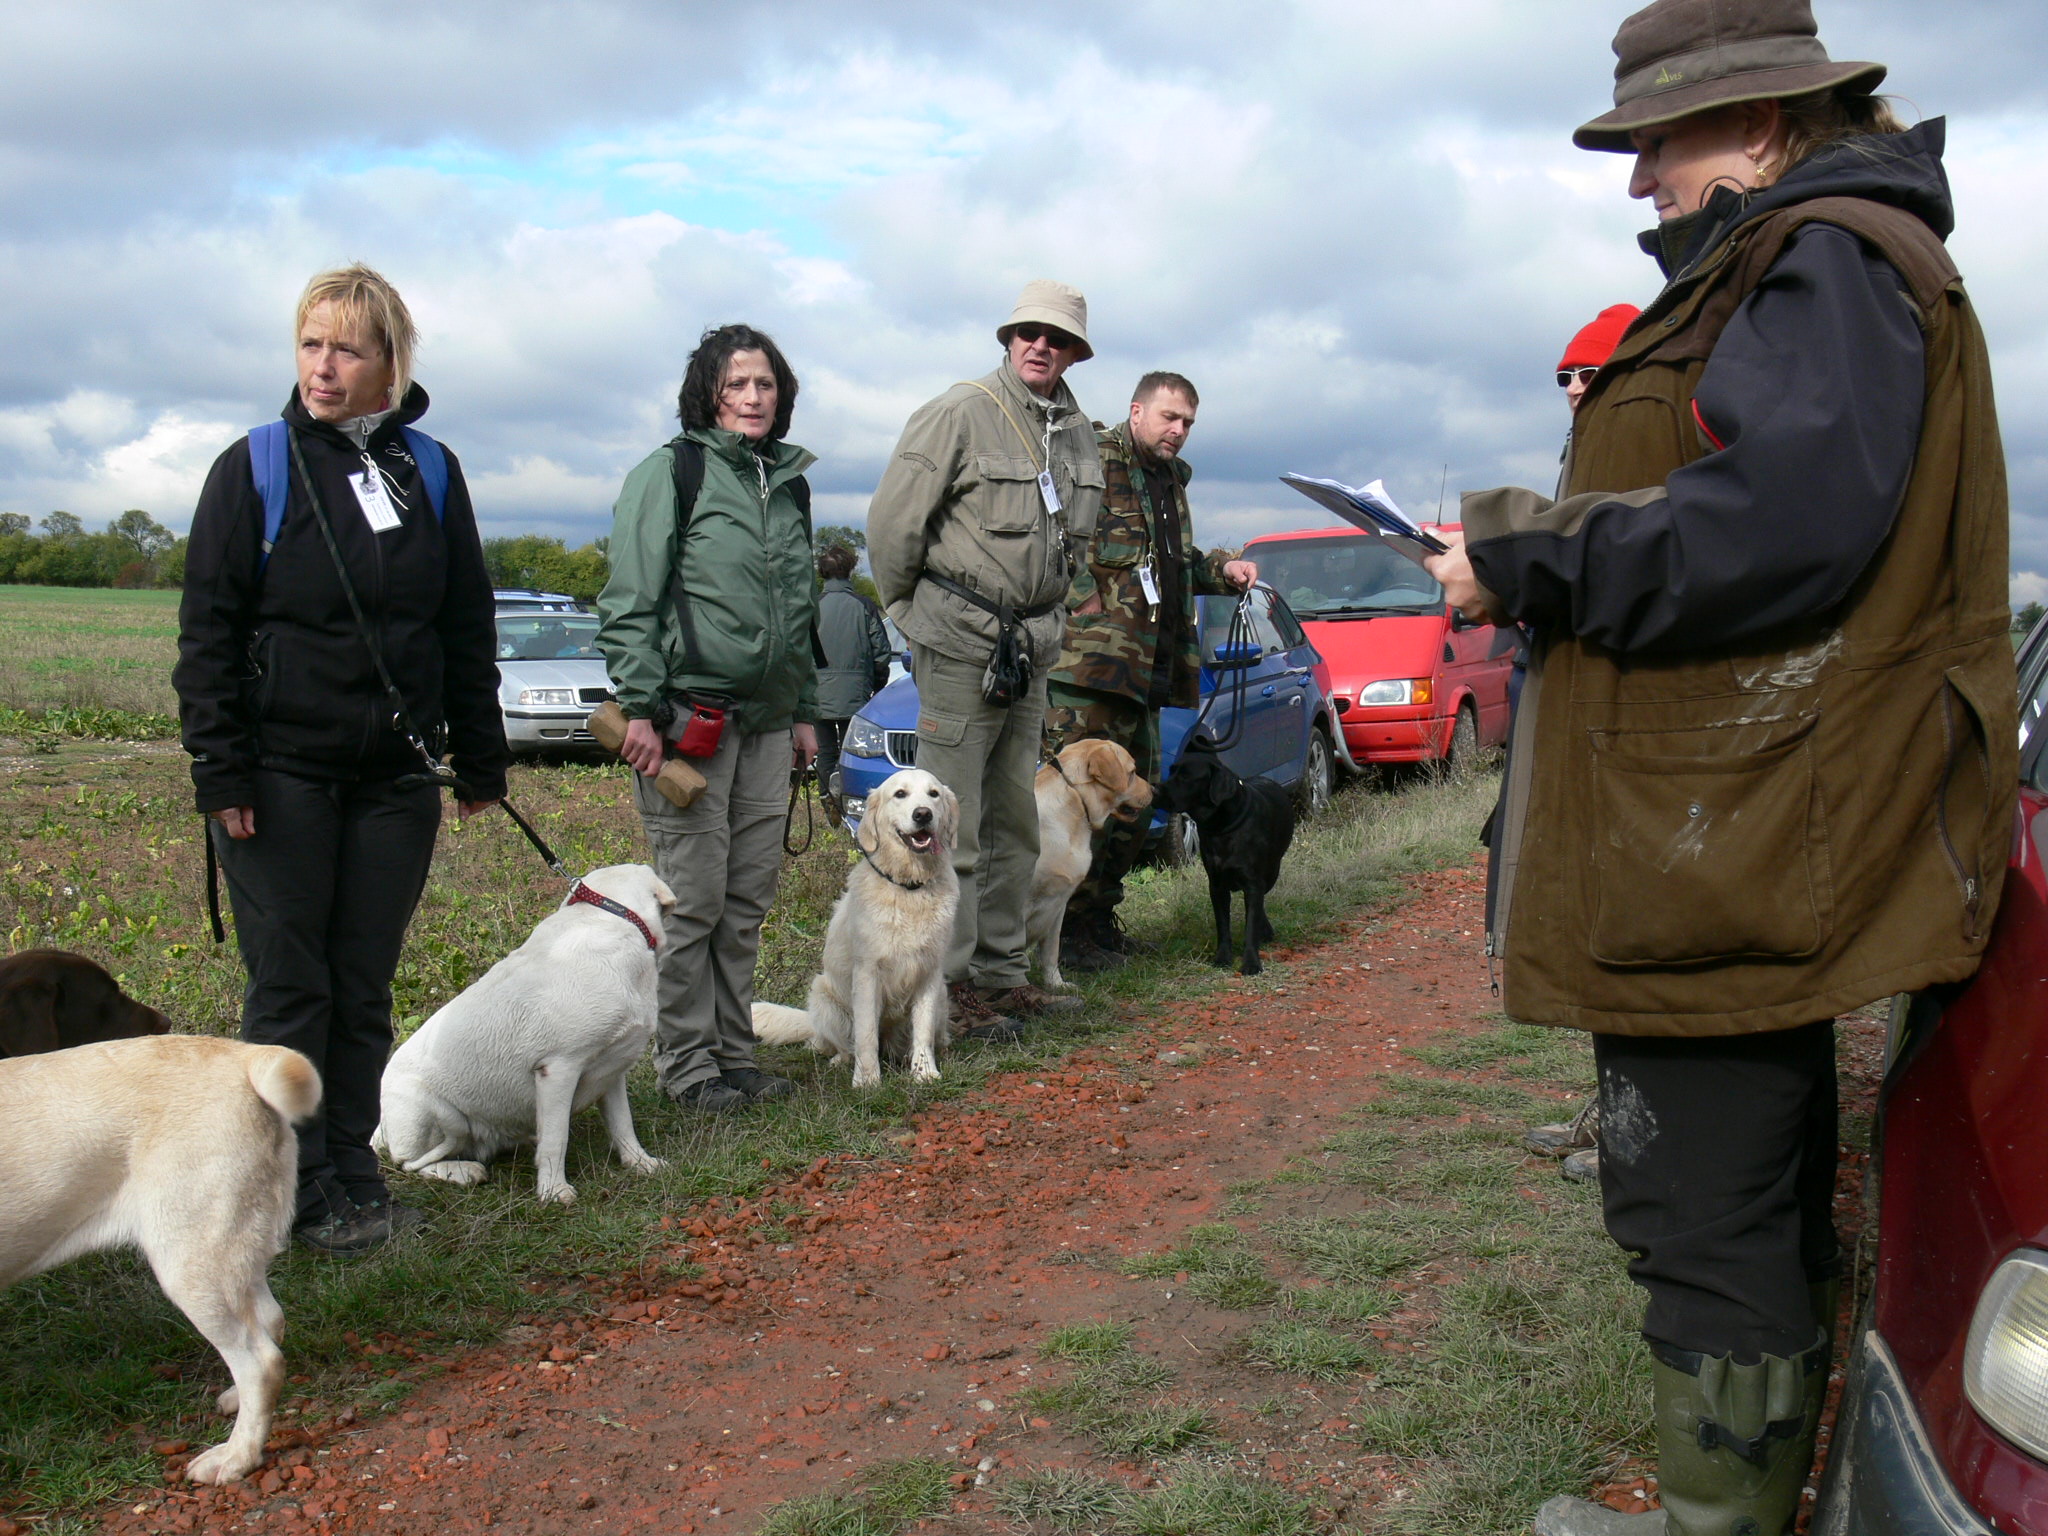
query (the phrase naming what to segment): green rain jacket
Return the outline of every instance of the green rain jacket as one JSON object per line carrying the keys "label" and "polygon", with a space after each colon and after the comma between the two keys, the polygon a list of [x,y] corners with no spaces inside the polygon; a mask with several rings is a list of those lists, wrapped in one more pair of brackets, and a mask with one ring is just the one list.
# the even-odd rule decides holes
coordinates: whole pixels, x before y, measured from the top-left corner
{"label": "green rain jacket", "polygon": [[750,734],[817,720],[817,677],[811,641],[817,606],[809,527],[790,486],[816,458],[807,450],[781,441],[762,444],[758,453],[742,435],[719,429],[691,429],[684,436],[704,447],[705,475],[680,558],[699,654],[691,668],[670,597],[670,579],[678,559],[673,453],[669,444],[657,449],[629,473],[616,504],[609,551],[610,577],[597,602],[601,621],[598,637],[621,710],[630,717],[650,717],[664,696],[686,691],[716,692],[736,699],[735,726]]}

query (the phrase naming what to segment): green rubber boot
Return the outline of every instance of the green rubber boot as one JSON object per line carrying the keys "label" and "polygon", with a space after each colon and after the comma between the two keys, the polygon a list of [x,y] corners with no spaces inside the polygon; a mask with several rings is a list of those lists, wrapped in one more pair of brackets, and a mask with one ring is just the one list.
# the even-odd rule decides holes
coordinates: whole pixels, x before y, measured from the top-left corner
{"label": "green rubber boot", "polygon": [[1812,1349],[1795,1358],[1767,1357],[1751,1365],[1652,1346],[1661,1510],[1628,1515],[1585,1500],[1560,1495],[1544,1504],[1532,1525],[1536,1536],[1785,1536],[1791,1529],[1812,1455],[1828,1374],[1828,1344],[1818,1339]]}

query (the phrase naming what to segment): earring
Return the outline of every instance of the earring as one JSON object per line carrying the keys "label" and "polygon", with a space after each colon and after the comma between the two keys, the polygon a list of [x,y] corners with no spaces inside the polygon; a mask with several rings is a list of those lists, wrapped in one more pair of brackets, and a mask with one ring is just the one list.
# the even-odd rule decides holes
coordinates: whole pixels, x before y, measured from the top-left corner
{"label": "earring", "polygon": [[1752,184],[1752,190],[1760,189],[1766,184],[1761,164],[1761,153],[1756,151],[1748,151],[1747,153],[1752,162],[1754,180]]}

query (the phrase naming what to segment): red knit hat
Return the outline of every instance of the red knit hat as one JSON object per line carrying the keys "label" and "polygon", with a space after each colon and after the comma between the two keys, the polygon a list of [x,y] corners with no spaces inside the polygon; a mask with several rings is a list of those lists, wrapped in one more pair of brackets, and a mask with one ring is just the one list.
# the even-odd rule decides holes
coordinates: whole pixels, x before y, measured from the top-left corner
{"label": "red knit hat", "polygon": [[1596,318],[1580,330],[1572,339],[1558,365],[1558,371],[1587,366],[1597,367],[1605,363],[1622,338],[1627,326],[1641,313],[1637,307],[1629,304],[1617,304],[1602,310]]}

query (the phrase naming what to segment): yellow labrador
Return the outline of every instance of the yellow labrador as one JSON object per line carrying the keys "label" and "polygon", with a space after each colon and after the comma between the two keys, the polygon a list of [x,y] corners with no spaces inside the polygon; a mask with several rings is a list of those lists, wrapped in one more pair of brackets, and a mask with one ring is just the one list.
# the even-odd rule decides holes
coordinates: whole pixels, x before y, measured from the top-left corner
{"label": "yellow labrador", "polygon": [[881,1059],[908,1060],[912,1077],[927,1081],[938,1078],[937,1055],[949,1020],[943,964],[959,896],[951,852],[957,834],[958,802],[953,792],[928,771],[907,768],[892,775],[868,796],[856,839],[862,854],[829,921],[822,972],[812,980],[806,1010],[756,1002],[752,1014],[754,1033],[767,1044],[805,1043],[828,1057],[853,1061],[853,1085],[863,1088],[879,1085]]}
{"label": "yellow labrador", "polygon": [[1036,948],[1046,989],[1066,990],[1059,963],[1061,929],[1068,900],[1087,875],[1093,858],[1093,838],[1112,817],[1128,820],[1146,812],[1153,800],[1153,787],[1137,772],[1134,757],[1120,745],[1101,739],[1084,739],[1067,744],[1052,763],[1039,768],[1034,784],[1040,827],[1040,851],[1027,906],[1027,945]]}
{"label": "yellow labrador", "polygon": [[260,1464],[285,1366],[279,1346],[285,1319],[267,1284],[266,1269],[288,1239],[297,1183],[295,1123],[314,1113],[322,1092],[315,1067],[296,1051],[205,1037],[166,1035],[103,1042],[0,1062],[0,1284],[9,1284],[91,1252],[130,1245],[141,1249],[165,1294],[223,1356],[235,1384],[218,1397],[219,1411],[237,1415],[229,1440],[194,1457],[184,1475],[194,1482],[217,1484],[239,1479]]}

